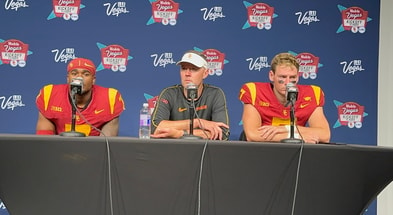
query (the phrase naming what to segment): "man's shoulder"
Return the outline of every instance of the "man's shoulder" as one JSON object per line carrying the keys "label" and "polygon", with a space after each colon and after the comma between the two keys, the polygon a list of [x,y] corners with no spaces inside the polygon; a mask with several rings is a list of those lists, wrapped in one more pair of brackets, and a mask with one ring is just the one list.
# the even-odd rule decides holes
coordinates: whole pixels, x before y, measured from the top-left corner
{"label": "man's shoulder", "polygon": [[251,86],[260,87],[266,87],[270,86],[270,83],[266,82],[247,82],[243,84],[243,86],[247,86],[247,87]]}
{"label": "man's shoulder", "polygon": [[222,91],[222,88],[219,87],[211,84],[206,84],[205,82],[204,87],[205,89],[212,90],[218,90]]}
{"label": "man's shoulder", "polygon": [[204,84],[204,86],[203,90],[204,94],[215,94],[213,93],[218,94],[225,94],[224,90],[221,88],[217,86],[209,84]]}
{"label": "man's shoulder", "polygon": [[163,92],[167,93],[182,92],[183,88],[182,85],[178,84],[174,85],[172,85],[164,88],[161,92],[161,93],[165,93]]}
{"label": "man's shoulder", "polygon": [[247,82],[243,84],[241,90],[241,91],[245,92],[244,91],[254,92],[258,91],[265,92],[270,88],[272,88],[271,84],[267,82]]}
{"label": "man's shoulder", "polygon": [[108,91],[110,89],[116,90],[117,92],[117,90],[118,89],[109,87],[105,87],[98,85],[94,85],[91,87],[95,90]]}
{"label": "man's shoulder", "polygon": [[301,92],[302,90],[309,91],[320,91],[322,90],[320,86],[316,85],[297,85],[298,88]]}
{"label": "man's shoulder", "polygon": [[57,104],[54,106],[59,106],[60,103],[60,105],[64,102],[68,95],[68,89],[69,85],[67,84],[48,84],[44,86],[43,86],[40,91],[36,98],[36,103],[39,107],[42,106],[43,108],[44,104]]}
{"label": "man's shoulder", "polygon": [[107,93],[109,90],[109,92],[113,92],[114,94],[119,93],[121,93],[115,88],[109,87],[105,87],[98,85],[93,85],[92,88],[95,92],[100,93]]}
{"label": "man's shoulder", "polygon": [[44,86],[41,89],[41,90],[44,94],[48,94],[50,95],[59,93],[63,93],[63,92],[67,91],[69,85],[65,84],[48,84]]}
{"label": "man's shoulder", "polygon": [[314,88],[315,87],[320,88],[320,86],[316,85],[305,85],[299,84],[297,85],[299,89],[300,87],[307,88]]}
{"label": "man's shoulder", "polygon": [[321,87],[320,87],[316,85],[298,85],[299,92],[300,94],[298,95],[304,97],[311,96],[312,96],[316,98],[316,101],[320,101],[324,100],[324,93]]}

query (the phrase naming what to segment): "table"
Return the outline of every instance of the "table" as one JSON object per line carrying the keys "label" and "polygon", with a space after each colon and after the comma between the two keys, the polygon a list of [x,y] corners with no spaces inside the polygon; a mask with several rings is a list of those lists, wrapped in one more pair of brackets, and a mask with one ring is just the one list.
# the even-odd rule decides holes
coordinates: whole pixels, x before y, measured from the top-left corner
{"label": "table", "polygon": [[[286,214],[303,215],[359,215],[393,179],[393,148],[350,144],[304,144],[264,143],[253,143],[241,141],[219,141],[160,139],[145,140],[129,137],[72,137],[0,134],[0,197],[5,203],[11,215],[57,215],[82,214],[151,215],[155,214],[166,215],[202,214],[207,215],[281,215]],[[296,180],[300,154],[301,156],[297,187]]]}

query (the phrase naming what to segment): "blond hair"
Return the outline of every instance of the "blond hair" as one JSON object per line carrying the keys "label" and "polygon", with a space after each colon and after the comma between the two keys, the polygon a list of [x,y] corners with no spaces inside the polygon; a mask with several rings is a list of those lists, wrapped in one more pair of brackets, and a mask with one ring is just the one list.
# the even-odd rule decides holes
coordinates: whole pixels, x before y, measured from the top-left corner
{"label": "blond hair", "polygon": [[284,65],[292,67],[292,66],[296,68],[296,70],[299,70],[299,66],[300,66],[296,58],[296,57],[289,53],[279,53],[272,59],[271,64],[271,70],[275,73],[277,66],[282,65]]}

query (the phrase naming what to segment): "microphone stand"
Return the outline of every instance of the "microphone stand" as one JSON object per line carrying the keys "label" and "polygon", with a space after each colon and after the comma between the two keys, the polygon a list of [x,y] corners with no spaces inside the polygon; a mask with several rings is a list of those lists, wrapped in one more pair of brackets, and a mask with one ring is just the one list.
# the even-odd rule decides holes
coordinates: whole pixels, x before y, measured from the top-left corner
{"label": "microphone stand", "polygon": [[72,113],[71,130],[69,131],[67,131],[60,133],[60,136],[73,137],[83,137],[87,136],[83,133],[75,131],[76,117],[76,91],[77,91],[76,87],[74,87],[71,92],[72,108]]}
{"label": "microphone stand", "polygon": [[181,137],[179,138],[182,139],[192,139],[196,140],[198,139],[202,139],[202,137],[198,136],[193,134],[193,130],[194,122],[193,124],[195,111],[194,106],[195,106],[194,102],[194,98],[191,98],[190,111],[190,130],[189,134],[185,134]]}
{"label": "microphone stand", "polygon": [[288,138],[283,139],[279,142],[286,143],[302,143],[305,142],[301,139],[295,138],[294,135],[295,125],[294,127],[295,115],[294,104],[295,102],[293,98],[291,98],[288,102],[286,106],[289,104],[290,104],[290,137]]}

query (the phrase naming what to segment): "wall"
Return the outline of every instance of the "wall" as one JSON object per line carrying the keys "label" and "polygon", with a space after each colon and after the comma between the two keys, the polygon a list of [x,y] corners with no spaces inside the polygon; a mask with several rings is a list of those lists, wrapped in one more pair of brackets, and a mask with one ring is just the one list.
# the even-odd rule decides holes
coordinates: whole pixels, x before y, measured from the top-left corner
{"label": "wall", "polygon": [[[393,138],[392,127],[393,113],[392,111],[393,101],[390,94],[393,90],[393,84],[392,86],[393,77],[392,73],[393,69],[392,53],[393,47],[393,30],[391,26],[390,20],[393,20],[393,16],[390,9],[393,8],[393,2],[389,0],[381,0],[380,37],[379,61],[378,96],[378,146],[384,146],[393,147]],[[389,215],[393,214],[393,185],[392,183],[378,196],[377,213],[379,215]]]}
{"label": "wall", "polygon": [[[51,1],[46,4],[27,0],[6,0],[1,2],[0,25],[4,29],[0,34],[0,42],[16,39],[28,45],[26,61],[12,62],[2,61],[0,65],[0,117],[0,133],[34,134],[37,112],[34,101],[39,89],[44,85],[50,83],[65,83],[67,61],[74,57],[89,57],[98,65],[97,84],[108,87],[115,87],[121,91],[127,108],[121,117],[120,136],[137,137],[138,115],[141,105],[149,98],[158,94],[162,88],[179,82],[179,68],[174,64],[181,56],[183,52],[189,49],[205,50],[212,49],[215,54],[226,54],[223,58],[211,63],[211,66],[219,64],[205,81],[221,87],[227,94],[231,131],[231,139],[237,139],[241,131],[241,116],[242,106],[236,97],[242,84],[249,81],[268,81],[269,62],[277,52],[290,52],[296,54],[311,54],[318,58],[313,60],[316,65],[307,64],[308,68],[313,68],[317,73],[308,73],[300,79],[300,84],[316,84],[324,89],[326,97],[325,111],[332,130],[332,142],[355,144],[377,145],[377,136],[378,110],[378,61],[378,50],[380,35],[380,1],[344,0],[320,1],[304,0],[289,2],[282,0],[271,0],[262,2],[273,8],[270,24],[253,26],[247,19],[247,9],[250,5],[261,2],[217,0],[213,2],[205,0],[197,1],[178,1],[177,19],[162,23],[152,19],[152,6],[155,1],[82,1],[79,13],[72,16],[56,17]],[[360,7],[368,12],[365,28],[355,33],[342,28],[342,19],[340,11],[353,6]],[[129,51],[125,56],[126,66],[103,67],[101,52],[105,47],[119,45]],[[339,121],[341,105],[346,105],[358,122]],[[379,77],[383,82],[388,79]],[[387,142],[379,139],[378,142]]]}

